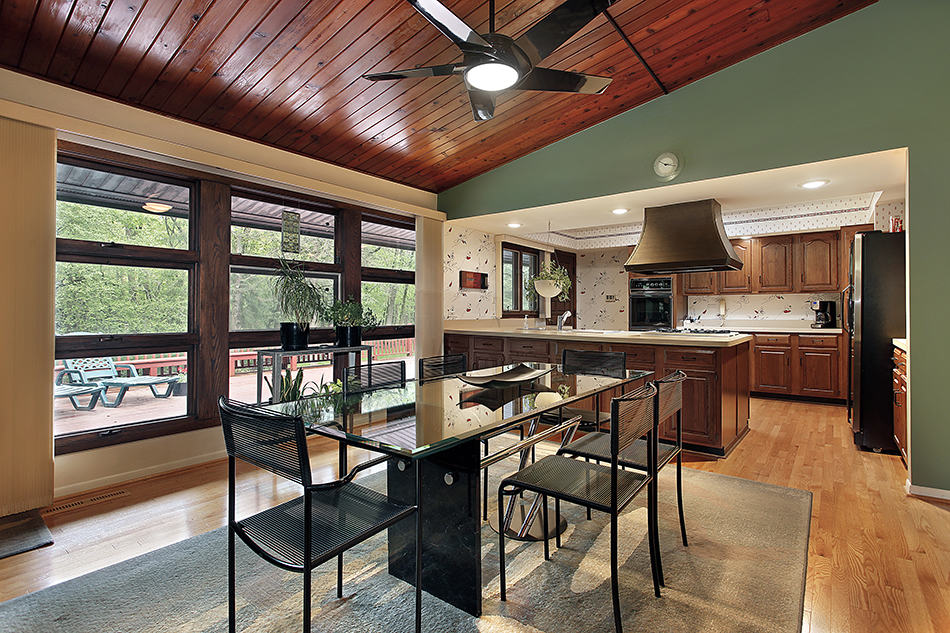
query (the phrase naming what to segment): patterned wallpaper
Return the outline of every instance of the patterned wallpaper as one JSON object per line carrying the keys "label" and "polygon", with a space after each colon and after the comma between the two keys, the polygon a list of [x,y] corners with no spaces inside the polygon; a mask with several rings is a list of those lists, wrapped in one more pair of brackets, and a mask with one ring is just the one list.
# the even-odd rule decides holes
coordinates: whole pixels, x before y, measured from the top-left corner
{"label": "patterned wallpaper", "polygon": [[[494,237],[490,234],[470,229],[461,229],[446,223],[444,227],[444,319],[496,319],[495,308],[495,252]],[[459,291],[459,270],[489,273],[488,290],[471,290]]]}
{"label": "patterned wallpaper", "polygon": [[891,216],[903,219],[905,212],[905,201],[901,200],[882,203],[878,203],[875,209],[874,224],[876,230],[888,231],[890,223]]}
{"label": "patterned wallpaper", "polygon": [[717,325],[720,321],[718,315],[720,298],[726,301],[726,321],[735,320],[761,320],[814,321],[814,313],[810,308],[810,302],[814,300],[838,301],[839,297],[838,293],[813,293],[811,294],[755,295],[689,296],[687,302],[687,315],[699,318],[701,323]]}
{"label": "patterned wallpaper", "polygon": [[[577,264],[578,287],[577,292],[577,305],[578,317],[575,327],[589,329],[626,330],[628,326],[628,275],[622,267],[629,255],[630,247],[620,247],[578,253]],[[617,297],[617,302],[607,302],[608,294]]]}

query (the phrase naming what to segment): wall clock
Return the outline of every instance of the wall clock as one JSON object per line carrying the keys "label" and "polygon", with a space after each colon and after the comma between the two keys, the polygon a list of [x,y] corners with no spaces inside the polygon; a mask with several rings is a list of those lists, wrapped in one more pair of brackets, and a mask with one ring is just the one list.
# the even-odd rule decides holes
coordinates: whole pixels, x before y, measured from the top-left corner
{"label": "wall clock", "polygon": [[671,152],[664,152],[655,159],[653,168],[656,175],[661,181],[670,181],[677,177],[681,170],[681,162],[678,156]]}

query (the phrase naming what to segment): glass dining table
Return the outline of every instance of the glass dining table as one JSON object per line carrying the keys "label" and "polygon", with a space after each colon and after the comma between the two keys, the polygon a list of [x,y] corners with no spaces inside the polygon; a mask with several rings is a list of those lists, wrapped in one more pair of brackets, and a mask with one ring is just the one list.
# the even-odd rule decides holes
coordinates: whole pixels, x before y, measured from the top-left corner
{"label": "glass dining table", "polygon": [[[339,440],[341,447],[356,446],[387,455],[387,493],[396,502],[416,505],[415,462],[421,467],[421,506],[423,517],[423,589],[433,595],[473,615],[481,615],[481,486],[480,467],[482,440],[519,429],[540,416],[542,424],[554,424],[578,414],[592,421],[603,419],[611,398],[641,385],[653,375],[649,371],[627,370],[622,378],[562,372],[559,365],[544,363],[522,363],[539,376],[524,382],[483,386],[469,384],[517,367],[513,365],[477,370],[426,382],[411,380],[356,393],[344,389],[298,400],[260,406],[300,417],[309,432]],[[404,522],[388,529],[389,573],[409,582],[415,577],[414,526]],[[346,469],[345,450],[341,450],[341,469]]]}

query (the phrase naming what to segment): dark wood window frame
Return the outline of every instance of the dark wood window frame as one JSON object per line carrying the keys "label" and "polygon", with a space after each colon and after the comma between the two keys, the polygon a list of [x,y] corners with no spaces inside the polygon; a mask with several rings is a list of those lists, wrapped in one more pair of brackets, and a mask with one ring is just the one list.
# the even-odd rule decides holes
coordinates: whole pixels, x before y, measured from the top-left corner
{"label": "dark wood window frame", "polygon": [[[522,310],[525,291],[522,275],[522,259],[525,254],[533,255],[536,259],[537,264],[539,268],[542,260],[541,251],[533,248],[505,242],[501,243],[502,251],[502,258],[504,258],[504,251],[515,253],[514,270],[514,288],[515,310],[502,310],[502,318],[521,318],[526,316],[536,318],[540,317],[540,299],[536,303],[537,307],[533,310]],[[499,292],[503,292],[504,277],[504,265],[502,260],[502,266],[499,272]],[[502,306],[504,300],[502,297]]]}
{"label": "dark wood window frame", "polygon": [[[186,352],[190,373],[186,416],[136,422],[103,429],[55,436],[55,454],[63,454],[217,426],[217,396],[228,393],[228,356],[230,348],[274,346],[280,344],[278,331],[251,331],[229,332],[229,275],[232,266],[273,269],[278,263],[274,258],[230,254],[231,194],[334,214],[335,263],[303,262],[303,267],[311,272],[339,275],[340,295],[359,299],[362,280],[415,284],[415,272],[361,267],[360,219],[414,229],[414,221],[395,215],[281,189],[60,140],[58,147],[58,161],[190,186],[189,250],[183,250],[64,239],[57,239],[56,261],[173,268],[189,271],[189,306],[187,333],[78,336],[56,337],[55,359],[138,353]],[[378,327],[370,333],[368,340],[415,337],[414,325]],[[311,343],[331,343],[335,337],[331,328],[312,330]]]}

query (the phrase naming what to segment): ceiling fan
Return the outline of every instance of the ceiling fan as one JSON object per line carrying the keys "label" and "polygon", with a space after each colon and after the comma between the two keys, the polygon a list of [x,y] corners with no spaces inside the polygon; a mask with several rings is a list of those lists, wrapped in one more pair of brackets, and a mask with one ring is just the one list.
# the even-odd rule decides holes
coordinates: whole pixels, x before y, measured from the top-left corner
{"label": "ceiling fan", "polygon": [[415,9],[458,46],[463,55],[462,62],[363,75],[373,81],[438,76],[461,75],[468,91],[475,121],[484,121],[493,118],[496,96],[505,89],[566,92],[588,94],[601,94],[611,82],[609,78],[546,68],[537,65],[612,4],[612,0],[566,0],[517,39],[495,32],[494,17],[494,0],[490,2],[489,33],[479,35],[438,0],[407,0]]}

